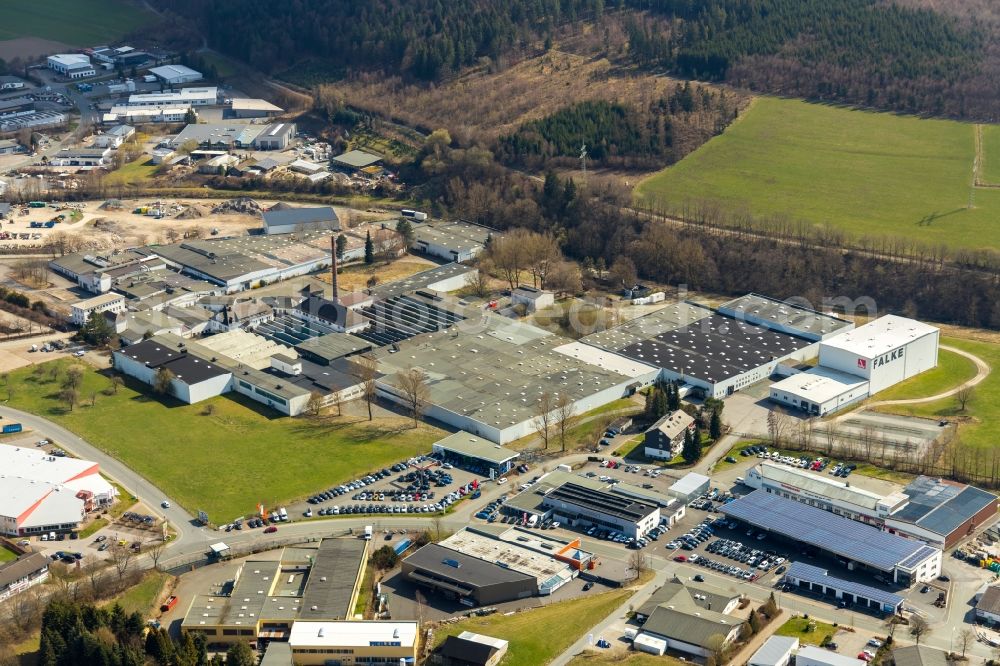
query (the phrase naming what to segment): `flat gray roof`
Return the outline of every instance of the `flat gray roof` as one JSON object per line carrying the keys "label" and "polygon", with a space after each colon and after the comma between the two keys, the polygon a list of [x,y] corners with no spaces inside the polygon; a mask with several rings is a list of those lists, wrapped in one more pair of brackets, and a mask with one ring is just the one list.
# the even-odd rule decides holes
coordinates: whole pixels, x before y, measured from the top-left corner
{"label": "flat gray roof", "polygon": [[408,564],[427,571],[441,577],[459,582],[471,588],[481,587],[518,581],[531,580],[537,583],[537,578],[511,569],[464,554],[437,544],[431,543],[416,551],[405,560]]}
{"label": "flat gray roof", "polygon": [[820,337],[854,328],[853,322],[834,316],[821,313],[793,301],[783,301],[759,294],[751,293],[722,304],[718,309],[727,314],[752,321],[759,320],[765,324],[770,323],[801,331],[802,335]]}
{"label": "flat gray roof", "polygon": [[328,362],[343,357],[366,352],[372,349],[373,345],[367,341],[350,334],[336,332],[309,339],[295,345],[295,349],[301,353],[311,354]]}
{"label": "flat gray roof", "polygon": [[370,293],[377,298],[385,300],[420,289],[430,288],[434,284],[453,277],[463,275],[476,270],[459,263],[453,262],[425,270],[405,278],[379,285],[371,289]]}
{"label": "flat gray roof", "polygon": [[459,431],[433,444],[435,448],[439,447],[443,449],[457,453],[464,456],[476,458],[492,463],[499,464],[520,456],[518,452],[504,447],[464,431]]}
{"label": "flat gray roof", "polygon": [[367,542],[358,538],[323,539],[312,565],[303,595],[299,618],[306,620],[350,619],[355,611],[351,605],[353,593],[364,564],[367,553]]}
{"label": "flat gray roof", "polygon": [[335,163],[356,168],[363,168],[376,163],[384,159],[382,156],[359,150],[352,150],[333,158]]}

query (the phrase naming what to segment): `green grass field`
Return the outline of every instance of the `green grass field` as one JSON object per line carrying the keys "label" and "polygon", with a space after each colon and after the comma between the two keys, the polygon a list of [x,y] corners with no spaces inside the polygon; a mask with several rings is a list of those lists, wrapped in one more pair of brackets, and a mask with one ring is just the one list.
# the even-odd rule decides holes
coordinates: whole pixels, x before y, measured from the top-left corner
{"label": "green grass field", "polygon": [[624,589],[591,596],[584,596],[508,616],[500,614],[466,619],[456,623],[441,626],[435,633],[435,642],[443,642],[447,636],[459,634],[465,630],[509,640],[508,654],[503,661],[503,666],[534,666],[547,663],[573,643],[585,632],[623,603],[631,593]]}
{"label": "green grass field", "polygon": [[[445,435],[442,431],[425,425],[413,430],[406,418],[380,419],[373,422],[334,418],[286,418],[255,403],[224,396],[188,406],[174,401],[166,403],[148,393],[148,386],[129,383],[110,396],[102,392],[110,387],[109,379],[88,366],[79,392],[82,404],[70,412],[58,399],[61,379],[52,381],[48,373],[37,378],[29,367],[9,373],[15,392],[9,405],[52,419],[111,454],[153,482],[191,512],[204,509],[214,522],[226,522],[253,511],[257,501],[269,506],[302,497],[371,470],[431,449],[430,444]],[[44,368],[69,366],[70,361],[44,363]],[[203,414],[207,404],[215,406],[212,415]],[[91,396],[97,397],[95,405],[90,407]]]}
{"label": "green grass field", "polygon": [[[966,407],[966,412],[962,414],[958,401],[954,396],[933,402],[910,405],[886,406],[877,409],[886,412],[919,416],[930,418],[951,417],[969,417],[969,422],[962,422],[959,427],[959,435],[963,445],[981,448],[985,452],[996,446],[996,435],[1000,430],[1000,345],[985,342],[954,338],[943,338],[941,343],[964,350],[977,356],[990,365],[992,371],[983,381],[974,388],[973,394]],[[989,459],[987,455],[982,463],[989,464]]]}
{"label": "green grass field", "polygon": [[[868,112],[772,98],[759,98],[730,128],[675,165],[640,182],[635,191],[638,202],[657,201],[668,210],[679,211],[684,202],[715,201],[730,211],[749,211],[756,214],[780,214],[818,224],[830,223],[851,235],[893,235],[930,243],[973,248],[1000,247],[1000,190],[976,189],[974,209],[967,209],[974,156],[974,127],[970,124]],[[988,134],[997,157],[993,161],[1000,163],[1000,146],[993,129]]]}
{"label": "green grass field", "polygon": [[912,399],[934,396],[954,388],[975,377],[977,371],[974,363],[970,359],[955,353],[940,349],[937,367],[898,384],[872,397],[874,401]]}
{"label": "green grass field", "polygon": [[107,602],[108,605],[119,604],[127,614],[138,612],[146,617],[151,613],[158,596],[164,584],[171,576],[160,572],[148,571],[139,583],[126,590],[117,597]]}
{"label": "green grass field", "polygon": [[0,564],[13,561],[17,559],[16,553],[9,549],[4,547],[0,546]]}
{"label": "green grass field", "polygon": [[0,24],[0,41],[25,37],[36,37],[60,42],[73,46],[93,46],[116,40],[153,20],[155,16],[135,2],[124,0],[38,0],[32,3],[21,0],[0,0],[0,15],[4,16]]}
{"label": "green grass field", "polygon": [[136,160],[124,165],[119,169],[111,173],[106,177],[105,182],[109,184],[121,184],[125,185],[138,184],[143,181],[150,179],[158,168],[158,166],[153,164],[149,156],[143,155]]}
{"label": "green grass field", "polygon": [[819,646],[825,636],[833,636],[838,629],[830,624],[810,618],[794,617],[787,621],[775,631],[775,635],[794,637],[799,638],[800,642]]}
{"label": "green grass field", "polygon": [[985,184],[1000,185],[1000,126],[992,125],[983,125],[982,130],[982,158],[980,179]]}

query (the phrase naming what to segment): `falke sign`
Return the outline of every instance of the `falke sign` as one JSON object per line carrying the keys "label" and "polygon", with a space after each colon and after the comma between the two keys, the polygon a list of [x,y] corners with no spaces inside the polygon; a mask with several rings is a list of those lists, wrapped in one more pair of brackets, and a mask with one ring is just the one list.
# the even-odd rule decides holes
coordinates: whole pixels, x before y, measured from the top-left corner
{"label": "falke sign", "polygon": [[[902,358],[904,354],[904,349],[900,348],[892,352],[883,355],[872,360],[871,365],[872,368],[876,368],[896,360]],[[857,366],[861,369],[868,369],[868,360],[860,357],[857,361]]]}

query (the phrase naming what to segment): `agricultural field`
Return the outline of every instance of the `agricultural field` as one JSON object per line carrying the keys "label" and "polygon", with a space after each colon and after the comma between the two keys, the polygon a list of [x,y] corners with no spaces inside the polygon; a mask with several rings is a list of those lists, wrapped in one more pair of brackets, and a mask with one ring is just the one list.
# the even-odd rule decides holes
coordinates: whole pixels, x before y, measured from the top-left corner
{"label": "agricultural field", "polygon": [[979,179],[982,184],[1000,187],[1000,126],[992,125],[981,126],[981,134],[982,140],[981,149],[982,153],[981,158]]}
{"label": "agricultural field", "polygon": [[136,2],[128,0],[39,0],[35,2],[26,2],[22,0],[0,0],[0,14],[4,17],[0,24],[0,41],[27,38],[49,40],[76,47],[92,46],[114,41],[155,19],[154,15]]}
{"label": "agricultural field", "polygon": [[[973,209],[969,208],[975,145],[975,127],[970,124],[869,112],[774,98],[759,98],[724,132],[675,165],[640,182],[634,193],[638,202],[655,205],[667,211],[680,212],[685,204],[713,201],[724,211],[783,216],[838,228],[853,236],[896,236],[932,244],[981,249],[985,247],[1000,250],[1000,189],[975,188]],[[988,128],[984,160],[1000,163],[1000,143],[993,128]]]}
{"label": "agricultural field", "polygon": [[[373,421],[351,418],[286,418],[251,401],[223,396],[190,406],[149,394],[148,387],[129,381],[115,393],[107,376],[87,366],[79,392],[80,402],[71,412],[59,398],[60,384],[71,361],[66,360],[44,363],[40,375],[28,367],[8,374],[14,392],[10,406],[55,420],[151,480],[189,511],[205,510],[213,520],[224,522],[253,511],[258,501],[270,505],[288,502],[392,462],[429,451],[431,443],[444,436],[444,432],[424,424],[414,430],[408,418],[384,418]],[[222,473],[227,482],[218,483]],[[58,369],[55,379],[49,371]]]}
{"label": "agricultural field", "polygon": [[[500,614],[466,619],[456,623],[441,626],[435,632],[435,642],[443,642],[447,636],[461,634],[464,630],[509,640],[509,649],[503,663],[507,666],[533,666],[547,663],[572,644],[580,635],[605,617],[624,602],[630,594],[626,589],[596,595],[579,597],[575,599],[551,604],[528,611],[508,615]],[[567,624],[567,617],[572,617],[574,622]]]}

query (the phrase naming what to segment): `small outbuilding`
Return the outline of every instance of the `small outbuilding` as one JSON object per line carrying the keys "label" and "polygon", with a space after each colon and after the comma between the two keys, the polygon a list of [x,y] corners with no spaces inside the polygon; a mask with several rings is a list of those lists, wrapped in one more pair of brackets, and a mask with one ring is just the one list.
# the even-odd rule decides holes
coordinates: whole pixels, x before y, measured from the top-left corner
{"label": "small outbuilding", "polygon": [[434,655],[433,662],[447,666],[495,666],[506,655],[508,648],[508,641],[467,631],[455,636],[449,636]]}
{"label": "small outbuilding", "polygon": [[554,296],[552,292],[528,286],[521,285],[512,291],[511,300],[513,306],[524,305],[527,313],[532,313],[550,306],[554,305]]}
{"label": "small outbuilding", "polygon": [[748,662],[748,666],[788,666],[794,654],[799,648],[800,643],[797,637],[780,636],[774,635],[769,638],[751,657]]}

